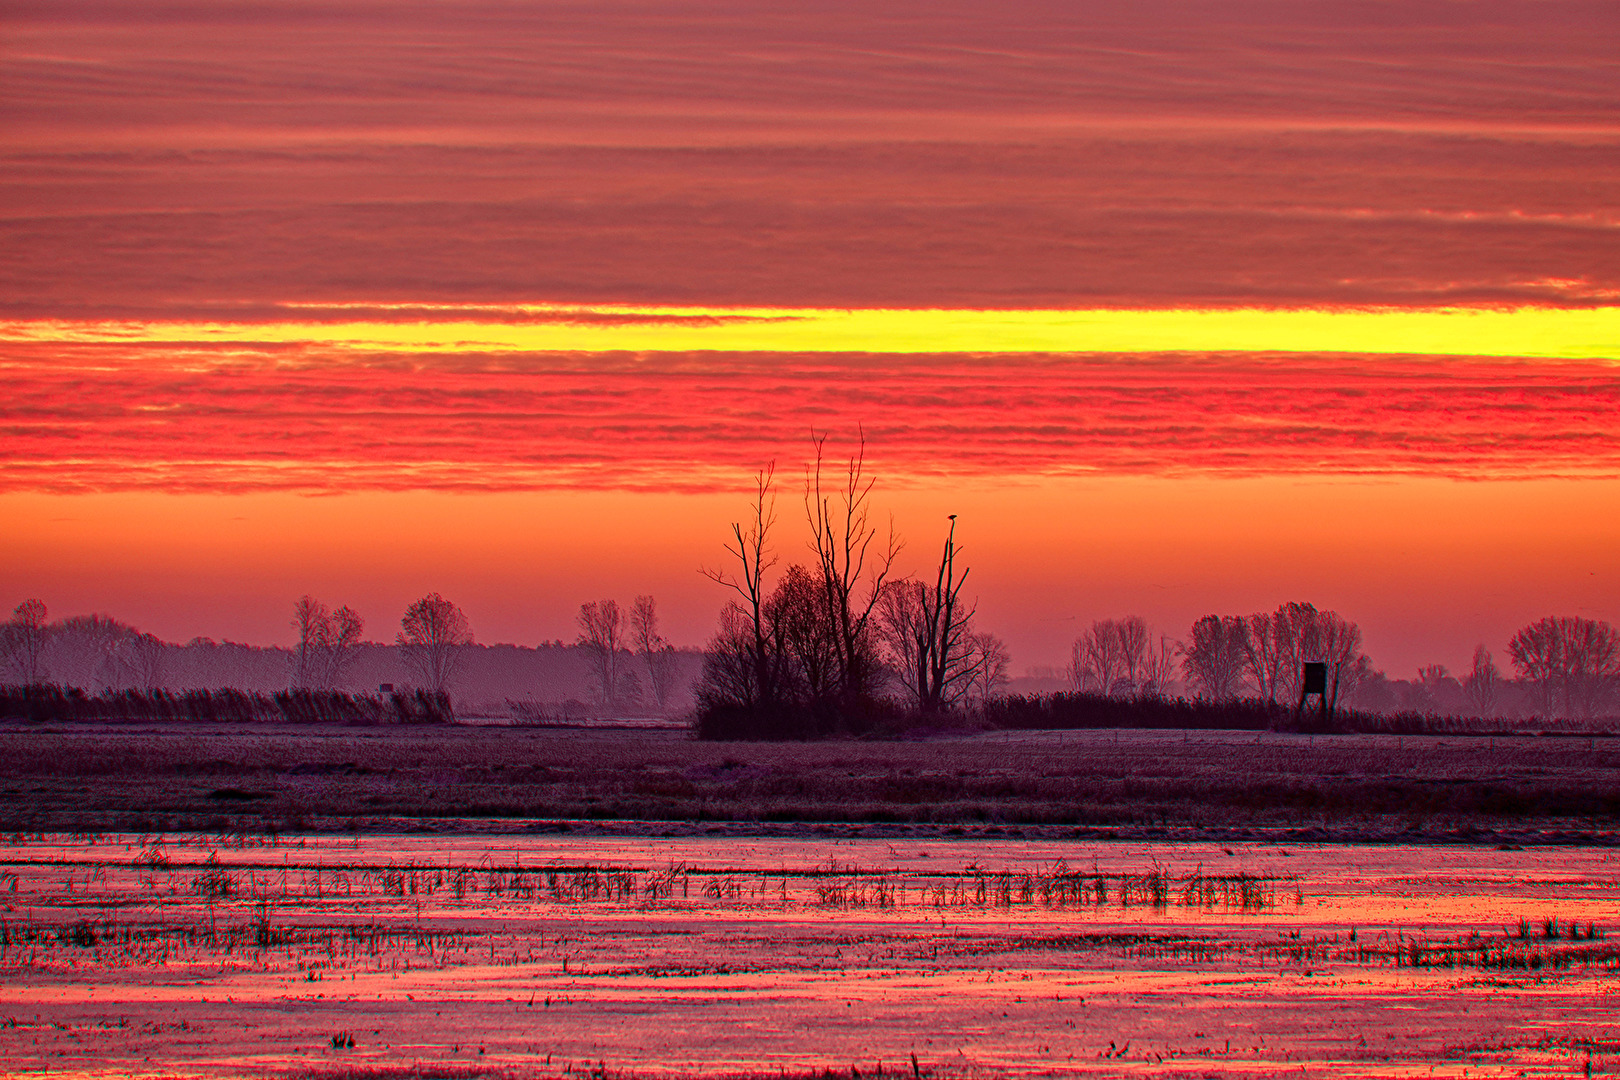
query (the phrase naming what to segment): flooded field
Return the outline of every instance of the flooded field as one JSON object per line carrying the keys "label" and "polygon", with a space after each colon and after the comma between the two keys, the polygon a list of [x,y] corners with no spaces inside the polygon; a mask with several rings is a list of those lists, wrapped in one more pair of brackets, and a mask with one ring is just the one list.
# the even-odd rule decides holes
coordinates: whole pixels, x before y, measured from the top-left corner
{"label": "flooded field", "polygon": [[364,836],[223,842],[218,838],[16,836],[0,847],[0,1044],[8,1074],[85,1076],[735,1074],[834,1070],[846,1076],[1130,1075],[1563,1076],[1620,1073],[1620,852],[1583,846],[1506,851],[1463,847],[1089,844],[1030,840]]}

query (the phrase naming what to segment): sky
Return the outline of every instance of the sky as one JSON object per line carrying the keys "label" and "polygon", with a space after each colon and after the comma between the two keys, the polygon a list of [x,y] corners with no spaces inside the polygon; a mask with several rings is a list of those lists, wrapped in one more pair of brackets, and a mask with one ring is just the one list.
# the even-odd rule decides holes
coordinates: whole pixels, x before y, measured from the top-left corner
{"label": "sky", "polygon": [[433,589],[460,603],[483,642],[571,639],[581,601],[654,593],[675,642],[701,644],[725,595],[706,578],[762,464],[777,465],[782,565],[805,558],[801,472],[818,431],[836,457],[864,442],[879,515],[906,539],[901,570],[926,570],[953,512],[983,625],[1008,641],[1015,669],[1064,665],[1072,638],[1092,620],[1137,613],[1174,638],[1195,618],[1309,600],[1359,622],[1375,663],[1397,678],[1435,661],[1455,668],[1547,613],[1620,620],[1620,11],[1611,3],[804,3],[125,3],[17,1],[0,14],[0,605],[38,595],[55,615],[104,610],[160,635],[287,643],[296,596],[352,604],[386,640],[408,602]]}

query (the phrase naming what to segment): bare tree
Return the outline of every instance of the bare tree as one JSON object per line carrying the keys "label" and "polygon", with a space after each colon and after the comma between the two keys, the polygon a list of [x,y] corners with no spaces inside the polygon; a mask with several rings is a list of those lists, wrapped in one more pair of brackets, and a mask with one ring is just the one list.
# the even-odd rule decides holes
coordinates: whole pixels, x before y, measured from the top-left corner
{"label": "bare tree", "polygon": [[92,692],[118,682],[117,658],[122,642],[136,632],[132,628],[107,615],[91,614],[70,617],[62,620],[52,628],[47,647],[48,668],[59,683]]}
{"label": "bare tree", "polygon": [[1521,679],[1532,686],[1538,712],[1549,715],[1556,711],[1562,663],[1562,638],[1557,619],[1548,617],[1521,628],[1509,642],[1509,653]]}
{"label": "bare tree", "polygon": [[586,651],[597,681],[599,701],[606,708],[614,708],[621,698],[621,654],[625,648],[623,615],[616,601],[608,599],[581,604],[577,617],[580,633],[577,643]]}
{"label": "bare tree", "polygon": [[295,605],[292,627],[300,633],[293,657],[292,685],[299,688],[331,690],[341,686],[354,659],[363,629],[363,622],[358,614],[346,605],[330,613],[325,604],[306,594]]}
{"label": "bare tree", "polygon": [[1246,632],[1243,641],[1247,671],[1261,698],[1270,703],[1276,703],[1283,682],[1288,646],[1286,641],[1288,632],[1276,613],[1255,613],[1246,618]]}
{"label": "bare tree", "polygon": [[1586,718],[1597,716],[1609,706],[1620,681],[1620,636],[1610,624],[1604,621],[1570,617],[1565,622],[1565,660],[1562,673],[1565,689],[1566,707],[1571,715]]}
{"label": "bare tree", "polygon": [[324,662],[323,655],[327,647],[330,628],[330,614],[325,605],[306,594],[295,603],[292,626],[298,633],[298,641],[292,657],[292,683],[294,687],[307,688],[317,685]]}
{"label": "bare tree", "polygon": [[[773,649],[765,609],[767,598],[764,577],[778,559],[769,546],[769,534],[775,523],[774,462],[757,472],[751,523],[734,522],[731,526],[733,541],[724,548],[736,561],[737,569],[703,569],[703,575],[738,594],[737,611],[731,614],[729,626],[723,619],[716,646],[726,652],[739,646],[736,635],[739,613],[748,626],[747,658],[753,674],[745,683],[738,682],[728,668],[724,679],[730,691],[746,691],[747,697],[735,703],[753,707],[778,704],[782,657],[781,649]],[[718,685],[700,694],[706,701],[725,700]]]}
{"label": "bare tree", "polygon": [[969,635],[970,647],[974,655],[971,696],[981,703],[988,701],[997,695],[1008,685],[1010,657],[1004,641],[993,633],[975,631]]}
{"label": "bare tree", "polygon": [[1488,648],[1481,644],[1476,647],[1473,656],[1472,669],[1463,682],[1463,687],[1469,703],[1477,715],[1484,718],[1493,717],[1496,713],[1501,691],[1501,675]]}
{"label": "bare tree", "polygon": [[1082,633],[1071,646],[1070,678],[1076,689],[1083,693],[1110,694],[1120,678],[1122,661],[1115,620],[1096,620],[1090,629]]}
{"label": "bare tree", "polygon": [[434,592],[413,603],[404,614],[396,641],[406,666],[426,690],[434,694],[447,694],[461,660],[463,648],[474,641],[467,618],[458,606]]}
{"label": "bare tree", "polygon": [[28,598],[16,606],[12,619],[4,627],[4,653],[10,670],[14,671],[22,685],[32,685],[45,682],[46,674],[44,659],[51,628],[47,622],[47,609],[42,600]]}
{"label": "bare tree", "polygon": [[1326,664],[1327,685],[1325,699],[1326,711],[1330,719],[1336,710],[1341,694],[1352,694],[1365,666],[1358,662],[1364,658],[1360,650],[1361,632],[1357,625],[1332,611],[1319,612],[1309,605],[1299,605],[1310,612],[1311,620],[1309,632],[1303,632],[1300,647],[1302,660],[1318,660]]}
{"label": "bare tree", "polygon": [[[1324,662],[1327,679],[1323,700],[1324,711],[1330,718],[1341,697],[1348,697],[1372,669],[1360,652],[1361,632],[1358,626],[1332,611],[1321,611],[1309,603],[1287,602],[1271,613],[1257,613],[1242,619],[1244,632],[1241,638],[1245,672],[1262,698],[1269,702],[1291,699],[1300,694],[1305,662]],[[1225,630],[1201,621],[1210,642],[1226,639]],[[1199,663],[1211,661],[1206,656]]]}
{"label": "bare tree", "polygon": [[1375,669],[1369,656],[1362,652],[1350,667],[1343,672],[1341,677],[1340,698],[1348,705],[1376,709],[1387,702],[1388,681],[1384,673]]}
{"label": "bare tree", "polygon": [[898,675],[899,681],[913,705],[920,708],[925,697],[928,678],[929,631],[926,610],[926,587],[919,580],[905,578],[888,582],[880,597],[875,625],[884,657]]}
{"label": "bare tree", "polygon": [[717,632],[705,648],[703,673],[697,689],[698,700],[704,708],[739,705],[757,705],[761,700],[757,681],[759,673],[755,632],[751,613],[738,601],[729,601],[721,610]]}
{"label": "bare tree", "polygon": [[824,602],[825,594],[818,579],[802,565],[794,564],[784,573],[766,604],[766,619],[770,646],[778,655],[775,666],[778,671],[779,690],[783,698],[806,703],[836,701],[839,691],[839,652],[835,631]]}
{"label": "bare tree", "polygon": [[1276,642],[1280,667],[1277,688],[1284,700],[1294,699],[1299,691],[1303,674],[1303,664],[1308,660],[1323,660],[1323,643],[1320,639],[1322,624],[1318,611],[1311,603],[1289,602],[1280,606],[1272,617],[1276,635]]}
{"label": "bare tree", "polygon": [[1183,674],[1195,695],[1219,702],[1234,700],[1241,690],[1246,666],[1248,621],[1240,616],[1219,616],[1211,614],[1199,619],[1190,628],[1188,638],[1181,648]]}
{"label": "bare tree", "polygon": [[1148,658],[1149,630],[1144,620],[1136,615],[1119,619],[1097,620],[1072,645],[1070,677],[1079,691],[1111,696],[1135,694],[1139,688]]}
{"label": "bare tree", "polygon": [[327,668],[327,685],[332,689],[341,689],[347,684],[349,671],[356,659],[364,628],[363,620],[356,611],[344,604],[333,613]]}
{"label": "bare tree", "polygon": [[123,681],[137,689],[150,692],[165,686],[169,645],[151,633],[132,633],[121,642],[118,654],[118,664],[123,674]]}
{"label": "bare tree", "polygon": [[825,436],[813,437],[815,452],[814,466],[807,472],[805,504],[827,609],[838,651],[838,683],[845,706],[853,706],[870,694],[876,667],[868,633],[869,622],[902,545],[890,524],[886,542],[880,545],[878,529],[870,522],[870,496],[874,481],[867,474],[864,463],[865,439],[862,433],[856,453],[848,459],[841,481],[835,485],[825,474]]}
{"label": "bare tree", "polygon": [[636,596],[630,615],[631,644],[645,665],[652,694],[659,710],[666,709],[675,674],[676,650],[658,633],[658,618],[655,599],[649,595]]}
{"label": "bare tree", "polygon": [[965,567],[958,576],[954,560],[958,552],[954,540],[956,516],[952,514],[934,584],[908,579],[891,581],[882,589],[876,625],[879,637],[895,666],[901,671],[906,690],[919,710],[935,714],[957,704],[970,690],[981,655],[972,648],[972,620],[975,611],[960,599],[969,571]]}
{"label": "bare tree", "polygon": [[1116,622],[1116,634],[1118,639],[1121,664],[1121,677],[1134,693],[1142,681],[1149,648],[1150,634],[1145,620],[1138,616],[1129,616]]}
{"label": "bare tree", "polygon": [[1509,653],[1522,678],[1533,686],[1540,711],[1550,715],[1591,717],[1601,710],[1613,694],[1620,679],[1620,637],[1607,622],[1568,616],[1544,618],[1519,630],[1509,644]]}
{"label": "bare tree", "polygon": [[1167,696],[1174,681],[1176,669],[1177,643],[1165,635],[1161,634],[1156,645],[1146,649],[1137,691],[1142,697],[1155,699]]}

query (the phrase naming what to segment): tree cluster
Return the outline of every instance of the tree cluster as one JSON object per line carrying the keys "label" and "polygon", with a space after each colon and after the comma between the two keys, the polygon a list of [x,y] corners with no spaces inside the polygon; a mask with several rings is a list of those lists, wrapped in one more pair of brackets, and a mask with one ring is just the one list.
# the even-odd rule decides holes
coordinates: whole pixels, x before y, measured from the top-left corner
{"label": "tree cluster", "polygon": [[433,695],[447,694],[463,656],[463,647],[472,644],[473,637],[468,619],[456,604],[433,592],[410,605],[401,620],[401,628],[396,637],[403,661],[423,689]]}
{"label": "tree cluster", "polygon": [[1275,611],[1242,616],[1207,615],[1193,623],[1186,640],[1177,646],[1183,675],[1194,696],[1225,702],[1250,693],[1268,703],[1290,703],[1299,698],[1304,664],[1314,662],[1325,664],[1326,682],[1323,705],[1328,717],[1372,672],[1370,659],[1361,650],[1361,631],[1357,625],[1332,611],[1320,610],[1310,603],[1292,602],[1281,604]]}
{"label": "tree cluster", "polygon": [[589,656],[598,705],[610,710],[637,706],[643,699],[641,682],[634,668],[638,660],[654,703],[660,711],[665,709],[674,688],[677,660],[675,648],[660,634],[656,600],[650,595],[638,595],[629,609],[628,619],[616,600],[607,599],[581,604],[577,618],[580,632],[577,643]]}
{"label": "tree cluster", "polygon": [[154,690],[164,685],[167,645],[158,638],[103,614],[76,616],[50,623],[45,603],[31,598],[17,605],[11,620],[0,626],[0,679],[15,681],[16,686],[37,686],[52,682],[95,690]]}
{"label": "tree cluster", "polygon": [[354,659],[363,631],[363,621],[353,609],[345,605],[332,612],[323,603],[306,594],[295,605],[292,626],[298,633],[298,641],[293,655],[291,685],[295,689],[330,691],[341,688],[346,683],[346,674]]}
{"label": "tree cluster", "polygon": [[704,573],[733,593],[710,643],[699,688],[698,732],[709,737],[801,738],[860,732],[903,717],[940,721],[972,697],[989,697],[1006,681],[1007,653],[999,640],[974,628],[974,606],[963,597],[969,570],[959,564],[953,514],[936,570],[927,578],[897,577],[894,567],[903,545],[892,527],[881,531],[872,519],[872,480],[864,461],[864,444],[839,468],[827,464],[824,438],[817,438],[813,463],[805,477],[804,505],[810,537],[809,558],[773,575],[779,559],[771,543],[777,520],[774,466],[759,471],[747,521],[732,523],[728,565]]}
{"label": "tree cluster", "polygon": [[1075,640],[1071,648],[1070,679],[1078,692],[1118,698],[1138,697],[1156,698],[1165,696],[1174,678],[1177,644],[1161,633],[1155,641],[1145,621],[1136,615],[1119,619],[1098,620]]}
{"label": "tree cluster", "polygon": [[1522,679],[1532,688],[1537,706],[1545,715],[1584,718],[1597,716],[1620,707],[1620,637],[1610,623],[1578,617],[1546,617],[1519,630],[1509,642],[1509,654]]}

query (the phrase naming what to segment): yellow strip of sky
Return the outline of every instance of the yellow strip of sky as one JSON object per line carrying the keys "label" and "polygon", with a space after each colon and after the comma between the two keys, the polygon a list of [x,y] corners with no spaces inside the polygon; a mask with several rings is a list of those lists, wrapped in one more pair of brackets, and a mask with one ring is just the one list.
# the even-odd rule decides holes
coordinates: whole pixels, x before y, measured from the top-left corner
{"label": "yellow strip of sky", "polygon": [[813,309],[526,305],[502,306],[344,305],[371,313],[393,310],[395,317],[345,320],[135,322],[42,320],[0,322],[0,340],[125,343],[308,344],[367,351],[442,352],[472,351],[643,352],[665,351],[950,353],[1325,352],[1620,360],[1620,307],[1566,308],[1039,310],[901,309]]}

